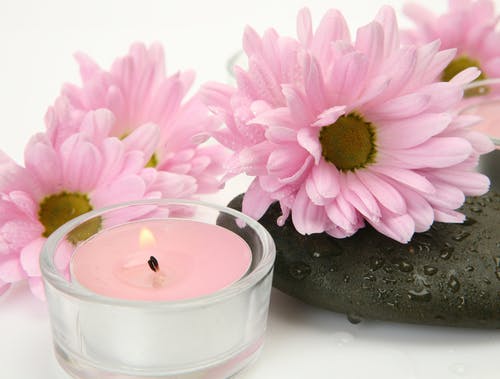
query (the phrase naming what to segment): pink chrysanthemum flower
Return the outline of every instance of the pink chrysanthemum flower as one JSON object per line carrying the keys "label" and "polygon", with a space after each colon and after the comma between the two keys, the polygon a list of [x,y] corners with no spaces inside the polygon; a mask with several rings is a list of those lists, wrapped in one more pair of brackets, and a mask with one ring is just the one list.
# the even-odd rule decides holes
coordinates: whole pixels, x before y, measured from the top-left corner
{"label": "pink chrysanthemum flower", "polygon": [[[448,81],[461,71],[469,67],[478,67],[482,72],[477,80],[492,78],[500,78],[500,31],[496,29],[500,17],[496,15],[494,2],[490,0],[449,0],[449,9],[447,13],[437,15],[415,3],[409,3],[404,8],[404,13],[415,22],[417,28],[403,33],[406,41],[415,44],[421,44],[440,39],[442,48],[446,49],[457,48],[457,55],[443,70],[440,74],[441,80]],[[491,89],[487,87],[478,87],[465,92],[466,97],[488,94]]]}
{"label": "pink chrysanthemum flower", "polygon": [[219,84],[208,84],[204,89],[204,96],[211,109],[225,121],[227,128],[216,133],[219,141],[234,151],[230,167],[235,173],[241,171],[256,177],[243,198],[243,211],[259,219],[272,202],[279,201],[283,214],[277,221],[282,225],[290,214],[296,230],[303,234],[326,232],[340,238],[352,235],[367,222],[379,231],[400,242],[408,242],[414,233],[427,230],[434,221],[461,222],[464,216],[453,210],[463,205],[465,195],[478,195],[487,191],[489,184],[488,178],[472,170],[480,154],[492,149],[492,143],[485,137],[467,128],[477,120],[468,116],[456,116],[449,112],[462,98],[464,84],[476,78],[480,71],[474,68],[468,69],[447,82],[435,82],[436,77],[454,57],[454,50],[439,51],[439,42],[434,42],[421,47],[400,45],[396,19],[392,8],[384,7],[373,22],[358,30],[355,41],[351,42],[345,21],[338,11],[329,11],[314,34],[309,10],[300,11],[298,18],[298,41],[280,36],[274,31],[269,31],[261,38],[249,28],[245,33],[244,48],[249,60],[249,70],[236,69],[237,89]]}
{"label": "pink chrysanthemum flower", "polygon": [[141,144],[152,153],[144,165],[161,171],[179,175],[195,183],[193,193],[210,193],[220,189],[221,184],[218,178],[222,173],[222,162],[226,157],[224,150],[204,143],[209,137],[212,130],[217,127],[214,119],[197,94],[186,100],[186,95],[194,81],[194,72],[188,71],[166,76],[163,49],[157,43],[148,48],[141,44],[136,44],[131,47],[128,55],[116,60],[109,71],[103,70],[86,55],[77,54],[76,58],[80,66],[82,87],[68,84],[63,87],[62,95],[48,112],[46,118],[49,138],[56,147],[79,128],[82,115],[89,111],[104,108],[110,110],[116,119],[109,135],[124,139],[141,126],[155,124],[160,130],[159,136],[153,141],[142,141],[140,135],[136,135],[132,144]]}
{"label": "pink chrysanthemum flower", "polygon": [[[148,188],[148,169],[143,168],[144,153],[140,151],[127,151],[123,142],[116,138],[101,138],[98,144],[92,141],[97,134],[106,135],[114,120],[108,111],[100,110],[86,115],[80,132],[72,135],[60,143],[57,148],[52,145],[45,134],[35,135],[25,149],[25,167],[21,167],[4,154],[0,153],[0,283],[5,289],[12,283],[28,279],[32,291],[37,297],[44,298],[43,288],[38,261],[41,248],[46,238],[65,222],[91,210],[115,203],[145,198],[159,198],[161,193],[152,188]],[[79,231],[85,235],[97,232],[101,225],[91,222]],[[68,257],[60,257],[58,264],[62,270],[68,265]],[[76,243],[83,234],[74,233],[69,239]]]}

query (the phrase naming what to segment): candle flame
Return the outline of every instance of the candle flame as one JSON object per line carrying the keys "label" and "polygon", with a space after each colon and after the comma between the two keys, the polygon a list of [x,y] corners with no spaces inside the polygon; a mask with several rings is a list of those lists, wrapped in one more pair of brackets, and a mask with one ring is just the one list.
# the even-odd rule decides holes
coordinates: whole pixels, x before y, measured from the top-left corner
{"label": "candle flame", "polygon": [[146,248],[151,247],[156,245],[156,240],[153,234],[148,228],[144,227],[143,227],[140,232],[139,237],[139,244],[141,248]]}

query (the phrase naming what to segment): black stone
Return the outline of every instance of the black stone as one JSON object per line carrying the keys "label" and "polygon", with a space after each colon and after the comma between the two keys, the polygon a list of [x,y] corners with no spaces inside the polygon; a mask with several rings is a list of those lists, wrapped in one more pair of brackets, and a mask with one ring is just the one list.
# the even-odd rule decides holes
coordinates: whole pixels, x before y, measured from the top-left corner
{"label": "black stone", "polygon": [[[367,227],[359,231],[352,237],[344,239],[336,239],[325,234],[303,236],[296,232],[290,218],[283,227],[277,227],[276,220],[280,213],[279,205],[274,203],[260,221],[268,230],[275,240],[277,251],[273,285],[280,290],[313,305],[344,313],[356,323],[365,318],[411,323],[482,328],[500,328],[500,196],[496,191],[480,197],[468,198],[461,211],[468,217],[464,224],[435,223],[429,231],[415,235],[409,244],[401,244]],[[241,209],[242,194],[228,204],[232,208]]]}

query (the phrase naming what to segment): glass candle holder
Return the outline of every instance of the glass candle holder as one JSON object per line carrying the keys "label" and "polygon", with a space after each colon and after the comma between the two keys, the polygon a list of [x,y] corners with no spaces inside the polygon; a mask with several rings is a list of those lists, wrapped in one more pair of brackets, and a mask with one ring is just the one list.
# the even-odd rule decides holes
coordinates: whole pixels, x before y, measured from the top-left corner
{"label": "glass candle holder", "polygon": [[[56,357],[63,368],[70,374],[78,378],[123,379],[141,378],[216,379],[230,377],[256,358],[262,346],[266,327],[275,254],[275,246],[268,232],[256,221],[230,208],[195,201],[171,200],[147,200],[123,204],[90,212],[66,223],[49,237],[41,253],[40,261],[50,315]],[[242,238],[250,248],[251,262],[247,272],[239,279],[223,288],[203,296],[171,301],[153,301],[131,300],[107,296],[96,293],[82,285],[67,264],[61,263],[78,253],[79,249],[104,234],[133,223],[169,222],[185,221],[216,225]]]}
{"label": "glass candle holder", "polygon": [[491,189],[500,193],[500,78],[485,79],[487,80],[476,81],[471,83],[465,87],[465,91],[472,91],[475,93],[484,93],[484,95],[474,96],[465,100],[463,109],[459,113],[475,115],[482,117],[483,121],[474,127],[474,129],[482,132],[489,136],[496,146],[496,150],[482,156],[479,163],[478,170],[489,177],[491,182]]}

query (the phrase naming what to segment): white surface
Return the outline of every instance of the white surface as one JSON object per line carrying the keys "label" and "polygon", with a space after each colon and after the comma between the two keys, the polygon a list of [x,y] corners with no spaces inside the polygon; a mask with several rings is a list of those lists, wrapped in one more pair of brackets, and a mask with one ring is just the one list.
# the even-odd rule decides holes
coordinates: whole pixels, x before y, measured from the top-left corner
{"label": "white surface", "polygon": [[[353,29],[369,21],[383,2],[379,0],[293,1],[254,0],[250,1],[144,1],[8,1],[0,0],[0,45],[2,50],[0,62],[0,148],[21,162],[24,145],[34,132],[43,130],[43,117],[46,109],[54,100],[63,81],[77,81],[77,68],[72,59],[72,53],[77,50],[86,51],[106,68],[115,56],[123,55],[132,41],[161,41],[165,47],[170,72],[191,67],[198,71],[198,84],[210,79],[224,81],[228,78],[225,69],[226,59],[239,48],[244,25],[249,24],[261,32],[272,25],[283,34],[294,33],[296,11],[306,5],[311,8],[316,22],[327,8],[334,6],[343,12]],[[237,379],[297,378],[382,379],[467,379],[491,379],[500,377],[497,361],[500,354],[500,331],[482,331],[401,325],[369,321],[356,325],[349,324],[344,316],[310,307],[276,291],[272,295],[267,341],[261,356],[255,364],[239,375]],[[0,378],[19,379],[65,379],[69,378],[57,365],[52,350],[48,316],[44,304],[32,298],[25,286],[20,286],[0,300]],[[247,178],[241,178],[228,186],[225,192],[210,199],[222,203],[246,188]],[[420,3],[439,11],[445,9],[445,0],[419,0]],[[386,2],[401,10],[403,1],[392,0]],[[495,1],[500,10],[500,0]]]}

